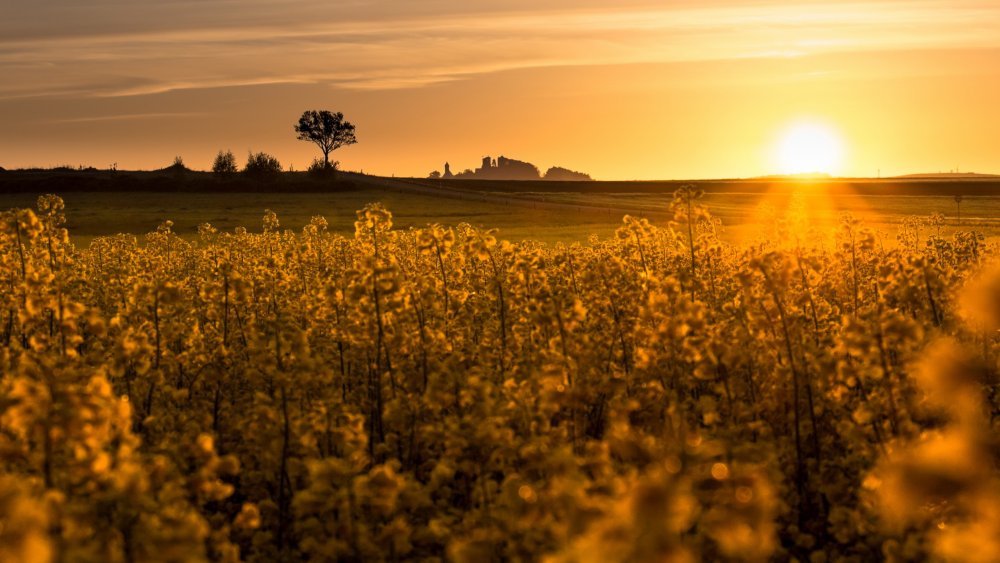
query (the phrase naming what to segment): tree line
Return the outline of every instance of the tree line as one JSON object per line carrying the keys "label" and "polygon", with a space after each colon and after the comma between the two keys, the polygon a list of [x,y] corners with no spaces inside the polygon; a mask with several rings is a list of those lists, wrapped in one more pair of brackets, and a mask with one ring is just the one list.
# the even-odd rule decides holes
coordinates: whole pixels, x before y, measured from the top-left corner
{"label": "tree line", "polygon": [[[303,113],[294,129],[297,134],[297,139],[312,142],[319,148],[323,156],[322,160],[315,158],[308,168],[308,172],[317,173],[334,172],[340,161],[331,162],[329,157],[331,152],[344,146],[356,144],[355,126],[344,118],[343,113],[324,110],[308,110]],[[283,169],[279,159],[265,152],[250,152],[242,172],[249,175],[262,176],[280,173]],[[221,175],[235,174],[240,171],[235,156],[231,150],[220,150],[213,161],[212,172]]]}

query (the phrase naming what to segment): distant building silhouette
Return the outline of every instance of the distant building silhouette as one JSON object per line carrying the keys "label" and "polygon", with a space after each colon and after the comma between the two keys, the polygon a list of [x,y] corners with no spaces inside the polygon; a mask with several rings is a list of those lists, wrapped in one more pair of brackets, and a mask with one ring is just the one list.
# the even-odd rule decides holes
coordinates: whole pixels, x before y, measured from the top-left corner
{"label": "distant building silhouette", "polygon": [[[495,159],[490,156],[482,157],[481,166],[474,170],[467,169],[457,174],[451,174],[449,163],[445,162],[445,172],[443,178],[481,179],[504,180],[538,180],[543,178],[539,170],[534,164],[505,157],[501,155]],[[555,180],[571,180],[576,181],[591,180],[589,175],[559,167],[554,167],[549,169],[544,179]]]}
{"label": "distant building silhouette", "polygon": [[530,163],[507,158],[503,156],[494,159],[489,156],[484,156],[480,167],[473,171],[467,171],[455,176],[463,178],[486,179],[523,180],[539,180],[541,176],[537,167]]}
{"label": "distant building silhouette", "polygon": [[482,158],[482,164],[480,168],[476,169],[475,173],[482,175],[489,175],[494,165],[492,161],[490,156],[486,156]]}

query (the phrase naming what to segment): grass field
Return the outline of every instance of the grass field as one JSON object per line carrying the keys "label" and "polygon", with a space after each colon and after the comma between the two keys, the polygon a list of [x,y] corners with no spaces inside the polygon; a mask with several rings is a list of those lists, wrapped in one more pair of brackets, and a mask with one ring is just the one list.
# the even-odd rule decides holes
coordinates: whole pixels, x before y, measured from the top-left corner
{"label": "grass field", "polygon": [[[576,183],[460,182],[441,186],[426,182],[354,176],[347,189],[318,191],[284,190],[280,183],[271,191],[235,192],[194,192],[189,185],[177,192],[162,191],[162,181],[155,191],[78,191],[58,192],[66,202],[69,229],[76,243],[86,245],[94,237],[122,232],[139,235],[154,230],[164,220],[173,220],[176,233],[193,238],[200,223],[207,223],[226,231],[242,225],[251,230],[259,229],[264,209],[276,211],[283,228],[299,230],[315,215],[325,216],[334,232],[349,234],[354,230],[355,211],[372,202],[382,202],[392,211],[397,228],[421,227],[433,223],[456,225],[463,222],[482,227],[497,228],[501,237],[513,240],[533,239],[548,243],[585,242],[592,233],[602,237],[611,236],[625,214],[639,215],[662,225],[670,219],[666,212],[675,183],[632,183],[610,182]],[[814,183],[769,185],[759,182],[705,182],[705,202],[714,216],[722,220],[726,240],[742,240],[773,236],[775,220],[787,214],[796,199],[813,226],[825,229],[836,224],[844,213],[851,213],[882,233],[886,241],[892,241],[905,217],[941,214],[945,219],[939,230],[945,236],[957,230],[978,229],[990,239],[1000,238],[1000,195],[964,195],[961,205],[962,219],[958,220],[958,207],[951,192],[989,194],[989,186],[981,182],[920,183],[903,190],[899,184],[860,183],[850,190],[836,190],[827,185]],[[2,207],[33,207],[39,191],[4,194]],[[890,195],[878,195],[878,186],[885,185]]]}
{"label": "grass field", "polygon": [[[283,228],[299,230],[314,216],[321,215],[328,220],[332,231],[347,234],[354,233],[355,212],[369,202],[383,202],[393,213],[394,225],[399,228],[420,227],[432,223],[455,225],[463,222],[498,229],[503,237],[514,239],[534,238],[548,242],[584,241],[590,233],[609,235],[622,217],[605,212],[555,212],[545,208],[532,210],[531,205],[476,202],[415,194],[405,194],[384,190],[363,190],[353,192],[331,194],[303,193],[274,194],[252,193],[228,194],[181,194],[161,193],[123,194],[100,192],[65,194],[68,226],[76,244],[86,244],[94,237],[122,232],[140,234],[154,230],[164,220],[173,220],[175,231],[184,236],[195,236],[198,225],[207,222],[224,231],[243,226],[251,230],[259,230],[265,208],[276,212]],[[14,194],[6,197],[4,207],[34,207],[37,194]]]}

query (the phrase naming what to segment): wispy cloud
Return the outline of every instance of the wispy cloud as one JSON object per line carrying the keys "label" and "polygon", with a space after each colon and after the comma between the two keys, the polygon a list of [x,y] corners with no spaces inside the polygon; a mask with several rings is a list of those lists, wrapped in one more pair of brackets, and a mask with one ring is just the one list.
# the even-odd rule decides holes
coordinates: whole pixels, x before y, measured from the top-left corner
{"label": "wispy cloud", "polygon": [[[219,14],[236,10],[234,2],[183,2],[159,21],[130,27],[120,20],[128,15],[127,3],[104,1],[97,4],[122,10],[114,25],[64,26],[58,15],[48,31],[4,34],[0,42],[0,72],[9,78],[0,87],[0,98],[84,91],[93,96],[138,96],[175,90],[283,83],[325,83],[356,89],[413,88],[483,73],[530,67],[621,64],[799,56],[848,51],[987,48],[1000,47],[1000,4],[932,1],[863,3],[812,2],[794,5],[748,5],[742,2],[683,3],[666,9],[648,3],[612,8],[550,0],[533,9],[520,8],[498,13],[485,11],[486,3],[474,2],[461,14],[443,2],[428,2],[423,10],[401,2],[343,2],[341,13],[305,1],[320,14],[311,18],[300,17],[303,5],[282,17],[283,2],[249,1],[240,16],[220,19]],[[83,13],[66,7],[65,19]],[[227,23],[210,26],[213,19]]]}
{"label": "wispy cloud", "polygon": [[60,124],[67,124],[90,123],[124,121],[137,121],[157,119],[174,119],[186,117],[204,117],[206,114],[202,112],[150,112],[148,113],[118,114],[52,119],[49,123]]}

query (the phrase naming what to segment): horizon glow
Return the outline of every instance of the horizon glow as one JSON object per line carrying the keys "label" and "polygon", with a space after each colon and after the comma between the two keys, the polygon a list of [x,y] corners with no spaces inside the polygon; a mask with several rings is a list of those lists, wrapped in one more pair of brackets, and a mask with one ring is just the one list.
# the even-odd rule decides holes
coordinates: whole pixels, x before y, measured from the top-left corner
{"label": "horizon glow", "polygon": [[207,169],[218,150],[268,152],[301,170],[316,156],[310,146],[296,141],[291,126],[306,109],[341,111],[356,125],[359,143],[332,155],[346,168],[385,175],[424,176],[450,161],[456,170],[475,166],[484,154],[508,156],[546,168],[555,165],[591,174],[596,179],[645,179],[751,177],[780,172],[772,154],[775,130],[803,115],[820,115],[850,140],[850,159],[842,162],[839,173],[857,177],[949,170],[1000,171],[1000,130],[989,121],[1000,93],[1000,4],[984,1],[779,2],[730,0],[682,1],[665,6],[652,0],[631,0],[611,7],[595,0],[513,0],[500,7],[484,0],[413,2],[394,0],[349,3],[207,0],[160,3],[49,1],[8,6],[0,21],[0,167],[75,165],[137,169],[162,168],[179,155],[193,168]]}

